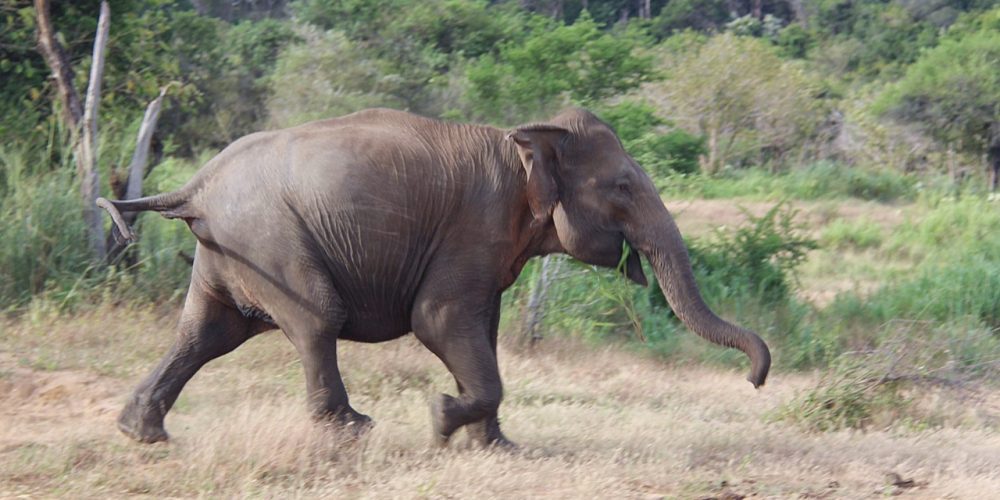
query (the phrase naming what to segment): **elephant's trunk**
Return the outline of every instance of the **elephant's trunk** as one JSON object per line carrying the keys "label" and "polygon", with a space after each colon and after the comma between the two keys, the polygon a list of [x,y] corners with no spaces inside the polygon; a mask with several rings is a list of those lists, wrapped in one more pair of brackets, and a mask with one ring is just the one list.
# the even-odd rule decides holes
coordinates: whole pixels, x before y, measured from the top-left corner
{"label": "elephant's trunk", "polygon": [[661,289],[674,312],[685,325],[700,336],[716,344],[739,349],[749,357],[751,362],[751,372],[747,379],[756,387],[764,385],[770,366],[770,352],[763,340],[754,332],[732,324],[720,318],[710,310],[702,298],[694,278],[688,253],[676,224],[657,196],[656,201],[650,209],[653,215],[640,227],[630,228],[625,235],[630,243],[647,257],[653,268]]}

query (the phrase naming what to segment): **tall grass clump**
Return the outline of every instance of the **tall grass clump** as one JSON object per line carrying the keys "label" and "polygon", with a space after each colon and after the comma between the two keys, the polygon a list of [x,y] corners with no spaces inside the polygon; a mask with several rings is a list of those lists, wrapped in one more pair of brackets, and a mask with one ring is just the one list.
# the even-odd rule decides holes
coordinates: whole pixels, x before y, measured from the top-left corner
{"label": "tall grass clump", "polygon": [[[25,147],[6,147],[0,150],[0,273],[0,310],[22,307],[33,301],[62,310],[81,304],[110,299],[116,301],[155,301],[177,297],[183,292],[190,273],[190,266],[178,253],[193,254],[194,240],[184,224],[165,220],[155,214],[141,214],[135,225],[141,236],[139,242],[128,250],[130,257],[115,265],[96,262],[87,245],[87,229],[82,216],[82,204],[75,170],[68,159],[53,166],[50,159],[53,151],[41,152]],[[195,171],[195,165],[184,161],[168,160],[153,170],[146,182],[146,193],[155,193],[178,188]]]}
{"label": "tall grass clump", "polygon": [[[127,270],[132,281],[120,291],[126,297],[147,301],[169,300],[179,298],[186,288],[190,278],[191,267],[184,256],[193,257],[196,241],[185,223],[175,220],[168,220],[155,213],[147,212],[139,215],[135,225],[138,239],[131,251],[135,254],[135,265]],[[176,190],[185,184],[210,155],[204,153],[194,162],[177,159],[168,159],[156,167],[146,179],[144,191],[148,195]]]}
{"label": "tall grass clump", "polygon": [[81,203],[71,170],[67,169],[37,172],[30,163],[33,155],[25,149],[3,148],[0,152],[4,180],[0,200],[0,276],[0,308],[4,309],[23,304],[33,296],[55,289],[70,289],[77,285],[80,277],[92,272],[92,257],[88,251],[86,227],[83,221]]}
{"label": "tall grass clump", "polygon": [[861,249],[878,248],[882,243],[882,229],[878,224],[866,218],[851,220],[837,219],[826,226],[819,239],[820,246],[827,248],[841,249],[850,248]]}

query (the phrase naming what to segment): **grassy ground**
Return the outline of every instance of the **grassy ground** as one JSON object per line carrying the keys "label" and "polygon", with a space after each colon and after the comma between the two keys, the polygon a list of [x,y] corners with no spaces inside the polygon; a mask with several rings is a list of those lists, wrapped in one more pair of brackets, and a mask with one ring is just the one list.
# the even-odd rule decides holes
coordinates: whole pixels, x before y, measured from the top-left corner
{"label": "grassy ground", "polygon": [[20,495],[90,497],[151,496],[353,497],[396,498],[544,497],[725,498],[729,494],[776,498],[857,498],[902,493],[911,498],[985,498],[1000,490],[1000,436],[996,431],[1000,412],[1000,392],[980,391],[975,399],[955,401],[942,392],[929,392],[920,399],[956,416],[940,426],[920,429],[899,425],[863,432],[812,433],[772,417],[779,407],[816,383],[815,375],[775,372],[765,388],[756,392],[738,372],[695,366],[672,366],[611,347],[594,350],[566,340],[548,339],[535,351],[507,343],[500,348],[507,393],[501,413],[506,433],[524,447],[516,454],[471,449],[460,436],[446,451],[431,448],[427,397],[454,388],[442,364],[411,338],[379,345],[344,344],[342,365],[354,406],[376,418],[377,426],[359,441],[347,442],[333,430],[315,427],[305,414],[302,374],[291,345],[278,333],[265,334],[202,370],[186,389],[166,422],[173,441],[153,446],[133,443],[116,431],[113,420],[126,395],[169,345],[177,310],[130,309],[107,306],[69,318],[30,315],[3,324],[0,379],[0,498]]}

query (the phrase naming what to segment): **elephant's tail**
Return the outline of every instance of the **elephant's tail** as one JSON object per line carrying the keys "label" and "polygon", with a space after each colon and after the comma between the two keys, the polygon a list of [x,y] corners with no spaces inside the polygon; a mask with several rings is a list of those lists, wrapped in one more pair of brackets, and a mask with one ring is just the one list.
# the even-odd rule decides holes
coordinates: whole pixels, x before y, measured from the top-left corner
{"label": "elephant's tail", "polygon": [[107,211],[111,216],[118,234],[127,244],[135,241],[135,236],[121,212],[130,212],[155,211],[167,218],[186,218],[190,216],[185,209],[189,199],[184,189],[178,191],[152,196],[128,200],[109,200],[100,196],[96,201],[97,206]]}

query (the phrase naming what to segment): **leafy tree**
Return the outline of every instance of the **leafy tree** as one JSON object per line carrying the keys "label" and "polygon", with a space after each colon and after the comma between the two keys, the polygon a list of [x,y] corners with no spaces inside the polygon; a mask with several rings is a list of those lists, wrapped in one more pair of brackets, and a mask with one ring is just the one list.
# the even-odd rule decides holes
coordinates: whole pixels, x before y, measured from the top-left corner
{"label": "leafy tree", "polygon": [[518,40],[523,34],[523,13],[513,5],[492,5],[482,0],[431,0],[418,2],[410,0],[301,0],[290,5],[297,20],[326,30],[333,29],[340,31],[354,44],[372,58],[383,63],[382,73],[394,75],[396,83],[395,95],[403,100],[403,106],[411,110],[430,115],[441,114],[447,106],[437,96],[450,85],[452,67],[461,66],[465,59],[492,52],[501,42]]}
{"label": "leafy tree", "polygon": [[314,27],[300,27],[299,32],[300,42],[289,47],[280,55],[274,72],[270,79],[270,95],[267,106],[272,126],[283,127],[302,123],[306,121],[345,114],[373,106],[403,107],[403,99],[397,95],[397,80],[382,71],[383,62],[373,59],[339,31],[321,31]]}
{"label": "leafy tree", "polygon": [[932,136],[958,150],[978,155],[986,154],[992,171],[991,188],[997,189],[1000,167],[1000,70],[1000,30],[984,29],[958,38],[946,38],[940,45],[926,52],[918,61],[908,68],[905,77],[887,90],[876,104],[876,112],[920,125]]}
{"label": "leafy tree", "polygon": [[667,4],[656,18],[652,21],[652,29],[655,34],[662,37],[667,37],[675,32],[690,29],[701,31],[706,31],[716,29],[720,27],[730,20],[730,13],[725,0],[673,0]]}
{"label": "leafy tree", "polygon": [[506,123],[544,115],[568,101],[584,104],[597,103],[610,96],[628,91],[653,78],[652,58],[635,53],[643,41],[631,32],[616,35],[602,32],[588,14],[584,14],[573,25],[563,25],[545,18],[532,18],[528,36],[523,42],[503,44],[497,56],[487,54],[471,65],[468,71],[470,98],[476,113],[484,118]]}
{"label": "leafy tree", "polygon": [[706,137],[708,152],[703,169],[713,175],[726,165],[771,160],[779,162],[811,138],[825,115],[824,105],[816,96],[819,90],[817,81],[798,64],[781,60],[772,45],[760,39],[723,34],[711,38],[699,46],[695,40],[673,45],[684,49],[667,51],[662,60],[667,72],[666,81],[651,87],[648,95],[682,128]]}
{"label": "leafy tree", "polygon": [[699,157],[706,153],[704,138],[692,135],[681,129],[671,127],[667,121],[656,114],[656,109],[652,105],[630,101],[624,101],[612,106],[606,107],[598,114],[615,129],[627,152],[654,177],[661,177],[674,173],[693,173],[697,171]]}
{"label": "leafy tree", "polygon": [[811,25],[817,37],[826,39],[831,53],[842,52],[843,61],[836,61],[830,66],[831,70],[853,73],[868,78],[874,78],[886,71],[889,77],[897,75],[902,68],[916,60],[921,50],[936,43],[939,27],[920,15],[921,11],[907,8],[899,3],[880,0],[817,0],[814,6],[818,11],[811,19]]}

